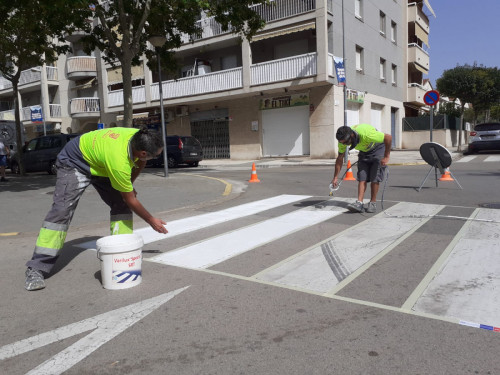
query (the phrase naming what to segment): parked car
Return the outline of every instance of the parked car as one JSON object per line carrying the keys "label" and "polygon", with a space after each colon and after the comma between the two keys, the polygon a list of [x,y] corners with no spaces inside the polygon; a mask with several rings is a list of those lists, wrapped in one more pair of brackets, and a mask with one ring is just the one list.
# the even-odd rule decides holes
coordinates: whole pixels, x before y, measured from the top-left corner
{"label": "parked car", "polygon": [[469,136],[468,153],[474,153],[478,151],[485,150],[500,150],[500,123],[482,123],[476,125],[473,131],[470,131]]}
{"label": "parked car", "polygon": [[[199,166],[199,162],[203,160],[203,151],[200,142],[195,138],[191,136],[179,136],[175,135],[166,137],[167,149],[167,159],[169,168],[174,168],[178,165],[185,164],[195,167]],[[163,152],[159,157],[149,161],[147,165],[152,166],[163,166]]]}
{"label": "parked car", "polygon": [[[23,146],[23,160],[26,173],[27,172],[33,172],[46,171],[50,174],[56,174],[55,163],[57,156],[64,146],[72,139],[78,136],[80,134],[54,134],[52,135],[42,136],[32,139],[27,145]],[[19,158],[17,154],[13,154],[11,158],[10,165],[11,171],[16,174],[20,173]]]}

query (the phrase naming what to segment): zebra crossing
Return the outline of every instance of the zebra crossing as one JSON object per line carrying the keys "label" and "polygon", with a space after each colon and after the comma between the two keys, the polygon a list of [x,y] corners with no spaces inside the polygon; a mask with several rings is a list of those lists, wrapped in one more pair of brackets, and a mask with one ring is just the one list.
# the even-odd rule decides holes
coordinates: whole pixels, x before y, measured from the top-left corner
{"label": "zebra crossing", "polygon": [[484,158],[484,156],[478,155],[469,155],[461,158],[455,161],[455,162],[460,163],[465,163],[473,161],[494,162],[499,162],[500,160],[500,155],[491,155]]}
{"label": "zebra crossing", "polygon": [[[165,240],[180,233],[174,229],[188,222],[199,224],[183,229],[183,233],[243,217],[255,215],[281,206],[289,208],[289,212],[198,241],[152,257],[144,260],[165,265],[221,274],[251,281],[334,298],[346,299],[337,293],[387,255],[442,211],[447,206],[406,202],[398,202],[384,212],[373,215],[350,214],[345,207],[350,200],[338,197],[322,202],[303,207],[296,203],[315,198],[308,196],[282,195],[241,205],[228,209],[171,222],[169,226],[173,232],[160,238],[147,229],[139,230],[146,243]],[[500,327],[500,307],[497,302],[500,298],[500,244],[500,210],[478,208],[462,220],[463,224],[418,286],[401,306],[386,306],[368,301],[346,298],[353,302],[475,326],[490,327]],[[297,249],[294,254],[250,276],[216,270],[216,266],[265,246],[272,246],[273,242],[325,222],[335,229],[335,220],[354,215],[359,218],[359,222],[328,237],[305,249]]]}

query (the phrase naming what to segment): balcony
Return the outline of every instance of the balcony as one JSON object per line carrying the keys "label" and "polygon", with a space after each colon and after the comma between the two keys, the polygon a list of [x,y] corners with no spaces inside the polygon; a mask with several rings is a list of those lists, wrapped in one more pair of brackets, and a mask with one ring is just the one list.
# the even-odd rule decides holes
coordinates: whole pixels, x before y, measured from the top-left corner
{"label": "balcony", "polygon": [[417,5],[416,3],[410,3],[412,4],[408,4],[408,22],[413,22],[417,24],[428,34],[429,34],[430,30],[429,23],[429,19]]}
{"label": "balcony", "polygon": [[[313,11],[316,9],[316,0],[271,0],[270,4],[260,4],[252,6],[253,10],[259,14],[266,23],[266,24],[275,21],[291,17]],[[221,25],[215,21],[214,17],[208,17],[197,21],[197,25],[202,29],[201,33],[194,35],[183,35],[181,38],[183,43],[189,43],[191,39],[195,41],[229,33],[229,31],[223,31]],[[331,0],[328,0],[329,11],[331,7],[332,9]]]}
{"label": "balcony", "polygon": [[408,63],[413,63],[417,69],[426,74],[428,74],[429,70],[430,61],[428,53],[416,44],[412,43],[408,45]]}
{"label": "balcony", "polygon": [[67,71],[68,79],[74,80],[78,80],[86,78],[92,78],[97,76],[96,59],[95,57],[87,56],[78,56],[76,57],[71,57],[67,59]]}
{"label": "balcony", "polygon": [[[59,104],[49,104],[49,116],[47,116],[44,112],[43,116],[45,121],[48,122],[53,122],[55,121],[60,122],[62,117],[61,112],[61,105]],[[31,106],[27,106],[29,107],[25,107],[21,108],[21,114],[20,119],[24,122],[31,123]],[[12,116],[14,116],[14,110],[12,110]]]}
{"label": "balcony", "polygon": [[[19,90],[26,91],[33,91],[34,87],[36,89],[41,83],[41,79],[42,67],[38,66],[22,71],[20,75],[18,86]],[[47,82],[50,85],[58,85],[58,71],[56,67],[46,66]],[[3,77],[0,77],[0,90],[12,90],[12,83]]]}
{"label": "balcony", "polygon": [[[242,79],[243,71],[241,67],[230,69],[206,74],[182,78],[177,80],[163,81],[162,86],[164,99],[173,99],[183,97],[195,96],[220,92],[226,97],[230,95],[229,90],[243,89],[243,83]],[[317,73],[317,57],[316,53],[309,53],[307,54],[255,64],[250,66],[251,82],[251,86],[255,86],[306,78],[315,76]],[[123,90],[117,90],[108,93],[108,107],[123,106]],[[145,103],[145,86],[133,87],[133,104]],[[159,84],[155,83],[151,85],[151,100],[155,101],[159,100]],[[259,91],[263,88],[256,88],[255,91]],[[329,74],[333,74],[332,70]]]}
{"label": "balcony", "polygon": [[74,118],[78,118],[82,119],[87,118],[87,119],[94,118],[98,118],[100,115],[100,102],[99,98],[75,98],[70,100],[70,115]]}
{"label": "balcony", "polygon": [[410,83],[409,85],[408,83],[407,98],[407,102],[411,103],[418,106],[425,106],[424,99],[423,99],[426,92],[425,88],[421,85],[416,83]]}

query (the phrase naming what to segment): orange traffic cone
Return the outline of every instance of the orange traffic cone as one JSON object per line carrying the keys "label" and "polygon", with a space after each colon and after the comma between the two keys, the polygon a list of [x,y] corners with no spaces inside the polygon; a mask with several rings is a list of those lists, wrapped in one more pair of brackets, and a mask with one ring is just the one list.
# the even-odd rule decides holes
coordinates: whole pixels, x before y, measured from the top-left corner
{"label": "orange traffic cone", "polygon": [[440,181],[454,181],[454,180],[450,173],[449,168],[446,168],[444,173],[439,180]]}
{"label": "orange traffic cone", "polygon": [[254,162],[252,165],[251,179],[247,182],[253,183],[257,183],[261,181],[259,180],[256,171],[256,167]]}
{"label": "orange traffic cone", "polygon": [[347,171],[345,176],[343,180],[346,181],[356,181],[356,179],[354,178],[351,166],[351,162],[349,160],[347,166]]}

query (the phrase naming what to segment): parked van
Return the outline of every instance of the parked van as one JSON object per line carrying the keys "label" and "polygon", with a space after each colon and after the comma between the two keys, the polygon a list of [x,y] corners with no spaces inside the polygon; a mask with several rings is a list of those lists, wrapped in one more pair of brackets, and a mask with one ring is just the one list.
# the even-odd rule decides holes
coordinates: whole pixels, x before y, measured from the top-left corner
{"label": "parked van", "polygon": [[[71,139],[76,138],[80,134],[54,134],[52,135],[40,136],[29,141],[28,144],[23,147],[23,160],[26,173],[27,172],[33,172],[46,171],[50,174],[55,174],[56,172],[55,164],[57,156],[62,149]],[[11,156],[11,162],[10,167],[12,172],[18,174],[20,173],[18,154]]]}

